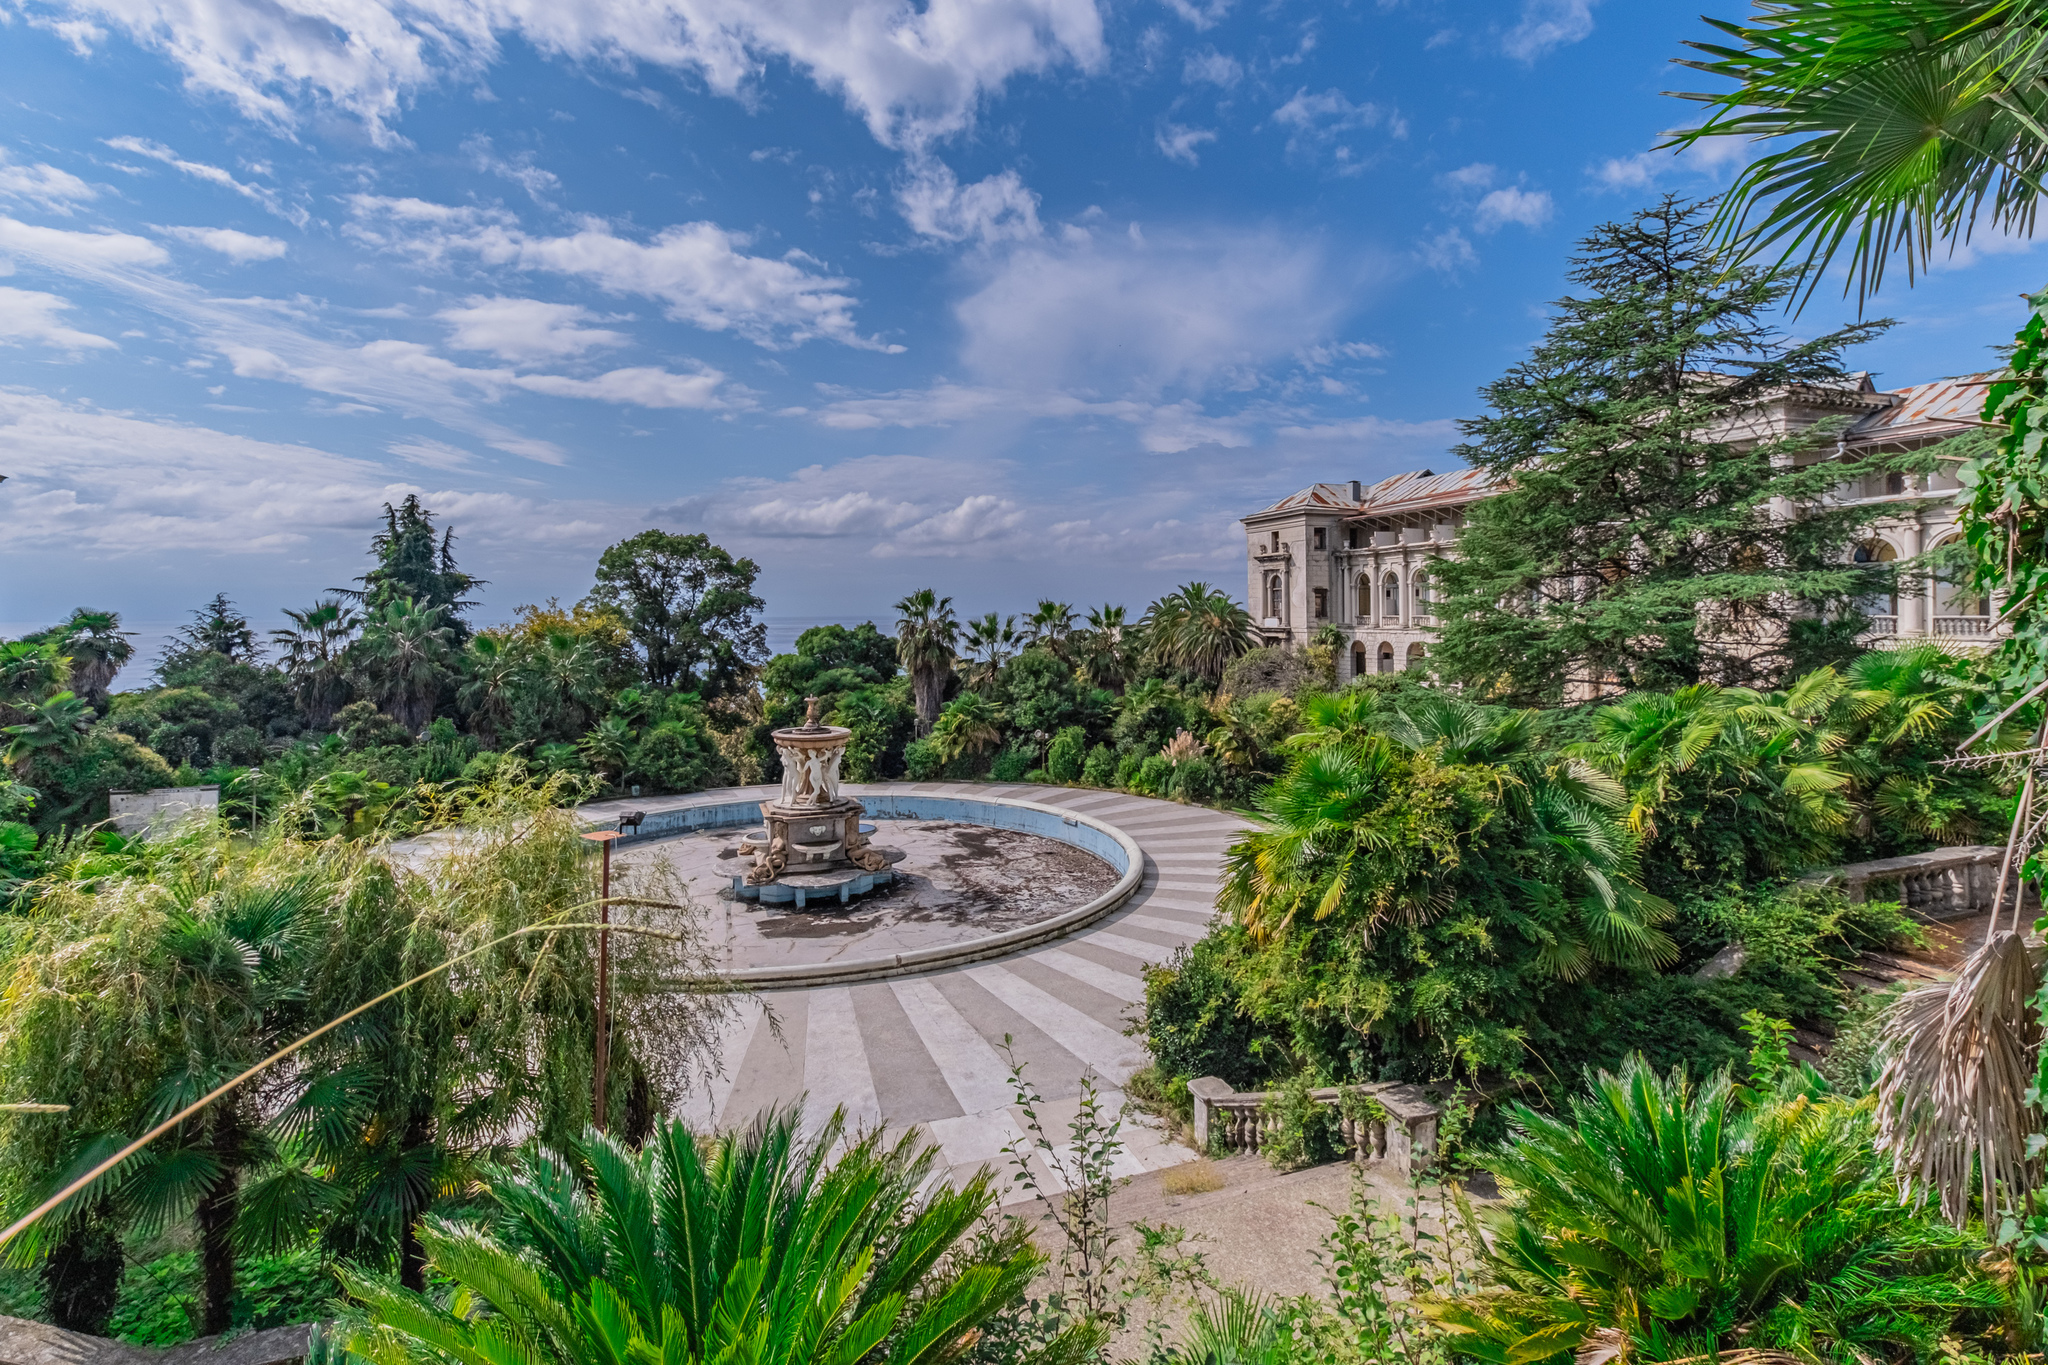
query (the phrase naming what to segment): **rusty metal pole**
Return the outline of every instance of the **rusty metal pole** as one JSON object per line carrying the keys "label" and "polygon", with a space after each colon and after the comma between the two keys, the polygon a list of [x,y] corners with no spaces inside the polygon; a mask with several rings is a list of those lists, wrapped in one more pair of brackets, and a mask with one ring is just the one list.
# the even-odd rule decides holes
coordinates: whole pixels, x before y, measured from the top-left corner
{"label": "rusty metal pole", "polygon": [[[595,1098],[595,1125],[600,1132],[607,1129],[607,1081],[609,1058],[608,986],[609,982],[608,928],[601,927],[598,935],[597,986],[597,1016]],[[600,926],[608,926],[611,889],[611,840],[602,844],[602,856]]]}
{"label": "rusty metal pole", "polygon": [[594,1125],[601,1132],[607,1129],[607,1076],[609,1064],[609,932],[609,903],[611,896],[611,842],[621,837],[618,831],[595,831],[582,834],[583,838],[600,844],[602,849],[601,892],[597,962],[594,1100]]}

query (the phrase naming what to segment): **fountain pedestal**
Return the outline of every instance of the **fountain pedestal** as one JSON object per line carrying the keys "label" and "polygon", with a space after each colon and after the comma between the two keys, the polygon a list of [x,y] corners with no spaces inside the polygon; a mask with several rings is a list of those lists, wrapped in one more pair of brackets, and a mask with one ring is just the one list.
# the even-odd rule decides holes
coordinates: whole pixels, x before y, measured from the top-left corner
{"label": "fountain pedestal", "polygon": [[839,794],[839,772],[851,730],[817,723],[814,698],[806,725],[773,731],[771,737],[784,764],[781,796],[761,804],[764,830],[741,841],[738,852],[755,857],[754,865],[744,880],[757,888],[788,874],[823,871],[846,864],[872,873],[889,867],[887,855],[869,845],[860,825],[865,807],[856,799]]}

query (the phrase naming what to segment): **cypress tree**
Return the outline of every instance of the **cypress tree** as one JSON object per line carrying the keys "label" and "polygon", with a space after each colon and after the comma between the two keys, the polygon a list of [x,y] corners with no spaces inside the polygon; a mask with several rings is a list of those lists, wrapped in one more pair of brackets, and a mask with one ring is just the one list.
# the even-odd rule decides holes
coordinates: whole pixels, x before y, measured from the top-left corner
{"label": "cypress tree", "polygon": [[1568,275],[1577,292],[1557,302],[1547,334],[1528,358],[1482,391],[1490,412],[1460,424],[1468,439],[1456,452],[1503,489],[1473,509],[1453,560],[1436,566],[1442,627],[1434,661],[1440,674],[1504,699],[1538,702],[1705,681],[1759,685],[1849,648],[1862,622],[1855,600],[1890,590],[1892,567],[1850,563],[1852,546],[1877,511],[1829,500],[1844,482],[1887,466],[1882,457],[1850,462],[1831,458],[1850,412],[1798,430],[1777,419],[1788,396],[1804,406],[1856,390],[1841,354],[1891,325],[1885,321],[1855,323],[1807,341],[1787,340],[1770,319],[1798,283],[1795,272],[1724,262],[1704,240],[1711,205],[1669,198],[1631,218],[1602,225],[1583,240]]}

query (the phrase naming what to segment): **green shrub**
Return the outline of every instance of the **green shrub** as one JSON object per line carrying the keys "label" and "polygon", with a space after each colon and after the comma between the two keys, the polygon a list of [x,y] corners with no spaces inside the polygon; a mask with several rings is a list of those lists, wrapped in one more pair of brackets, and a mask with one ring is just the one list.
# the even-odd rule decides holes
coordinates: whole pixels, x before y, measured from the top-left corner
{"label": "green shrub", "polygon": [[1137,754],[1125,754],[1117,762],[1114,774],[1113,786],[1122,789],[1132,789],[1144,760],[1144,756]]}
{"label": "green shrub", "polygon": [[723,784],[727,779],[725,762],[708,733],[676,722],[665,722],[644,733],[634,747],[626,767],[629,775],[661,792],[688,793]]}
{"label": "green shrub", "polygon": [[904,748],[905,774],[908,781],[923,782],[936,780],[941,777],[945,767],[945,758],[936,742],[927,737],[910,741]]}
{"label": "green shrub", "polygon": [[1167,964],[1145,970],[1144,1037],[1159,1069],[1185,1080],[1214,1075],[1239,1090],[1253,1089],[1266,1075],[1257,1055],[1260,1030],[1245,1014],[1230,970],[1225,939],[1214,934],[1176,950]]}
{"label": "green shrub", "polygon": [[1306,1072],[1298,1071],[1270,1091],[1262,1109],[1261,1153],[1276,1170],[1291,1170],[1332,1160],[1337,1153],[1337,1108],[1320,1103],[1313,1095],[1313,1081]]}
{"label": "green shrub", "polygon": [[[109,1335],[138,1345],[167,1346],[191,1340],[195,1336],[201,1285],[196,1252],[182,1250],[143,1264],[131,1264],[122,1279],[119,1299],[108,1327]],[[234,1328],[252,1330],[315,1321],[330,1315],[329,1304],[340,1290],[331,1270],[314,1252],[302,1251],[280,1255],[249,1257],[239,1262],[231,1316]]]}
{"label": "green shrub", "polygon": [[1071,784],[1081,779],[1087,755],[1086,731],[1081,726],[1068,726],[1058,731],[1050,746],[1046,763],[1046,772],[1049,779],[1055,783]]}
{"label": "green shrub", "polygon": [[1030,748],[1013,746],[999,752],[990,766],[989,780],[997,782],[1021,782],[1035,765],[1035,753]]}
{"label": "green shrub", "polygon": [[36,807],[36,826],[46,830],[64,821],[75,825],[107,819],[109,790],[142,790],[173,785],[176,773],[165,759],[130,736],[104,724],[94,727],[77,750],[54,762],[39,761],[37,782],[44,790],[44,799]]}
{"label": "green shrub", "polygon": [[350,703],[335,714],[332,724],[335,733],[341,736],[346,747],[353,752],[372,748],[410,745],[414,737],[400,724],[384,713],[373,703],[365,700]]}
{"label": "green shrub", "polygon": [[1174,767],[1171,779],[1171,795],[1191,804],[1214,805],[1221,800],[1224,788],[1223,772],[1213,760],[1204,755],[1182,761]]}
{"label": "green shrub", "polygon": [[1148,795],[1161,796],[1167,794],[1173,777],[1173,765],[1162,756],[1155,754],[1143,759],[1131,784],[1132,790]]}
{"label": "green shrub", "polygon": [[1116,755],[1106,744],[1097,744],[1089,753],[1080,779],[1089,787],[1106,788],[1116,785]]}

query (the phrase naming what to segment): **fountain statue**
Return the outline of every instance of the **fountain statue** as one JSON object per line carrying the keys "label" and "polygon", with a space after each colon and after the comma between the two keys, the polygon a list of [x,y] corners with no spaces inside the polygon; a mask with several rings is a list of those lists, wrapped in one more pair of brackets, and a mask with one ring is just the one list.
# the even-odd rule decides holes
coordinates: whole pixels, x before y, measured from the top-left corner
{"label": "fountain statue", "polygon": [[869,845],[860,821],[866,810],[858,800],[840,795],[840,768],[852,730],[818,723],[819,697],[809,697],[805,724],[771,732],[784,769],[780,797],[760,804],[765,829],[742,840],[737,851],[756,860],[744,879],[750,886],[763,886],[789,873],[823,871],[845,863],[872,873],[889,867],[889,857]]}

